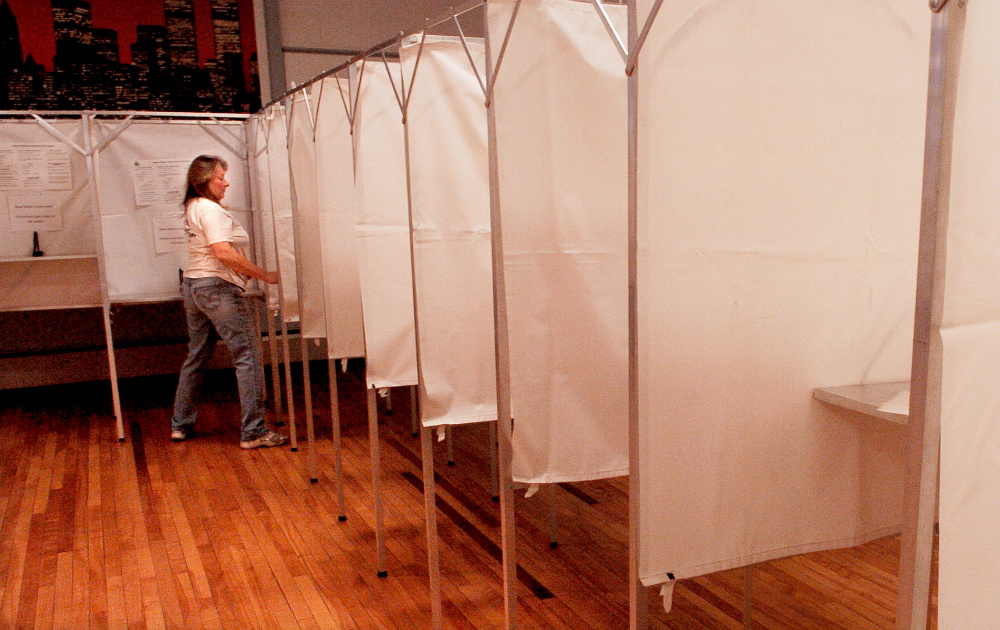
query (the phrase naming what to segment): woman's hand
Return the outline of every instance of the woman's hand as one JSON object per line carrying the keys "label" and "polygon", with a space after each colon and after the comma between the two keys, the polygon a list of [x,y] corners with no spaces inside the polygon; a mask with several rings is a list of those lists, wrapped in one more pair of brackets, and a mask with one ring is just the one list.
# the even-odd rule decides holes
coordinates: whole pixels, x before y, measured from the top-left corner
{"label": "woman's hand", "polygon": [[277,272],[268,271],[254,264],[241,254],[228,242],[212,243],[210,247],[213,255],[228,268],[240,274],[263,281],[270,284],[276,284],[280,281]]}

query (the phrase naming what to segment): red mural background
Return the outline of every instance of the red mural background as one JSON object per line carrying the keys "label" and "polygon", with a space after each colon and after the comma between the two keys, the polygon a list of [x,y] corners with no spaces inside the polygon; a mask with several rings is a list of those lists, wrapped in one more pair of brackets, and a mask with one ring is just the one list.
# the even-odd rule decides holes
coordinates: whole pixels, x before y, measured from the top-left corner
{"label": "red mural background", "polygon": [[[165,22],[163,0],[90,0],[93,27],[113,29],[119,33],[120,56],[123,63],[131,63],[131,46],[137,39],[137,26],[141,24],[162,26]],[[24,56],[32,55],[35,61],[51,72],[55,50],[55,40],[51,5],[48,0],[6,0],[18,21],[22,48]],[[194,0],[195,22],[199,62],[203,64],[207,60],[215,57],[211,10],[211,0]],[[249,72],[247,59],[256,51],[256,42],[253,15],[253,0],[238,0],[240,17],[241,42],[245,61],[245,72]]]}

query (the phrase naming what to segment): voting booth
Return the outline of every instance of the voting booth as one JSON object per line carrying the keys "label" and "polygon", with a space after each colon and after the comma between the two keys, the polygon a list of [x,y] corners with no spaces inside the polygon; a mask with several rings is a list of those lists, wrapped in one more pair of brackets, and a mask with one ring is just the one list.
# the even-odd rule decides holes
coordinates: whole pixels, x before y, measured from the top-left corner
{"label": "voting booth", "polygon": [[0,145],[0,187],[3,191],[6,219],[0,222],[0,262],[4,289],[0,309],[19,310],[98,307],[102,309],[114,408],[120,441],[124,439],[110,316],[111,304],[179,300],[179,271],[185,265],[186,247],[181,208],[188,165],[199,154],[217,155],[229,163],[227,205],[242,224],[250,226],[252,211],[244,126],[246,115],[164,115],[129,112],[45,114],[5,112],[0,121],[5,141]]}
{"label": "voting booth", "polygon": [[[285,95],[252,117],[104,115],[6,116],[0,154],[0,184],[7,220],[0,221],[1,309],[103,307],[113,375],[114,354],[107,314],[111,302],[175,300],[182,249],[178,185],[193,155],[218,154],[230,163],[227,203],[253,232],[261,265],[281,271],[281,288],[267,297],[282,326],[297,325],[304,345],[325,340],[329,360],[365,356],[370,405],[376,389],[417,386],[427,458],[430,429],[480,421],[498,426],[505,583],[514,573],[511,483],[558,483],[630,475],[632,623],[643,626],[644,588],[660,587],[668,607],[673,581],[796,554],[858,544],[903,530],[903,571],[918,574],[901,580],[901,611],[926,584],[919,560],[929,548],[938,494],[936,456],[940,443],[941,627],[966,627],[991,615],[996,570],[994,469],[997,410],[997,190],[996,33],[1000,11],[983,1],[800,3],[770,7],[748,0],[678,4],[647,0],[615,5],[575,0],[488,0],[450,16],[484,20],[486,40],[413,33],[368,53]],[[433,470],[425,468],[429,532],[433,527]],[[887,394],[874,406],[851,400],[850,390]],[[516,598],[505,590],[509,620]]]}

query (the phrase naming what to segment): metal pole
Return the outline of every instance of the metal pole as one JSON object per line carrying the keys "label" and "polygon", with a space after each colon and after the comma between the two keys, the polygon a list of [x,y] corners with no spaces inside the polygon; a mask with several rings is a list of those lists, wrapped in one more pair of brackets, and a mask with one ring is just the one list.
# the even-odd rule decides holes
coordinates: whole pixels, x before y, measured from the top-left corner
{"label": "metal pole", "polygon": [[440,567],[438,541],[436,511],[436,488],[434,477],[433,447],[432,436],[433,429],[421,428],[421,446],[426,522],[426,534],[428,554],[428,566],[430,582],[431,630],[440,630],[442,626],[442,609]]}
{"label": "metal pole", "polygon": [[344,492],[342,456],[342,448],[341,427],[339,409],[339,400],[338,383],[336,373],[336,359],[328,359],[328,368],[331,414],[332,418],[332,440],[334,448],[335,479],[338,501],[338,519],[341,523],[347,520]]}
{"label": "metal pole", "polygon": [[498,453],[497,422],[489,422],[489,429],[490,465],[490,487],[491,497],[493,501],[499,501],[499,490],[498,479],[499,475],[498,466]]}
{"label": "metal pole", "polygon": [[[628,312],[629,327],[628,338],[629,368],[628,402],[629,410],[629,556],[630,630],[646,630],[649,626],[649,590],[641,583],[639,566],[641,549],[640,522],[641,513],[640,506],[641,492],[639,390],[638,337],[638,258],[637,235],[638,195],[638,138],[639,74],[638,59],[633,59],[635,66],[627,78],[628,92]],[[628,0],[628,43],[630,54],[637,52],[637,0]]]}
{"label": "metal pole", "polygon": [[417,386],[411,386],[410,390],[411,412],[411,421],[412,437],[419,437],[419,432],[420,422],[418,414],[418,404],[417,399],[418,395],[417,390]]}
{"label": "metal pole", "polygon": [[[300,246],[302,239],[299,216],[300,212],[294,171],[292,163],[293,135],[293,117],[295,106],[294,99],[289,114],[288,132],[286,136],[287,158],[289,172],[293,235],[293,247],[295,255],[296,286],[298,295],[300,330],[300,358],[302,366],[306,429],[307,435],[307,465],[311,482],[317,482],[317,468],[314,423],[312,403],[308,345],[305,335],[305,327],[306,319],[304,306],[305,300],[304,272],[302,261],[302,252]],[[309,98],[304,92],[302,98]]]}
{"label": "metal pole", "polygon": [[753,623],[752,620],[752,586],[753,568],[751,564],[744,567],[744,598],[743,625],[745,630],[752,630]]}
{"label": "metal pole", "polygon": [[549,530],[549,546],[554,549],[558,546],[557,517],[557,485],[554,483],[549,483],[547,489],[549,508],[548,528]]}
{"label": "metal pole", "polygon": [[[426,406],[423,398],[426,394],[422,366],[414,239],[413,200],[409,130],[407,110],[423,48],[426,31],[424,31],[418,51],[409,88],[401,82],[400,92],[399,96],[404,134],[404,148],[411,271],[411,290],[414,326],[417,384],[411,391],[415,396],[420,411]],[[425,509],[428,551],[428,566],[430,581],[430,592],[432,615],[432,627],[436,630],[441,627],[442,613],[439,555],[439,545],[436,522],[436,486],[434,482],[433,451],[430,439],[432,429],[423,429],[422,449],[424,480]],[[449,464],[451,459],[449,438]],[[418,420],[422,427],[422,419]]]}
{"label": "metal pole", "polygon": [[124,442],[125,438],[117,372],[110,315],[110,300],[107,279],[107,275],[98,189],[97,168],[91,126],[93,115],[85,113],[82,118],[88,174],[92,193],[94,228],[102,303],[102,311],[107,351],[113,408],[116,419],[116,428],[119,442]]}
{"label": "metal pole", "polygon": [[934,524],[936,508],[940,441],[941,381],[942,352],[939,335],[942,318],[946,260],[946,237],[948,217],[954,118],[962,39],[966,16],[965,1],[934,0],[931,39],[921,218],[907,448],[896,626],[897,630],[922,630],[927,627]]}
{"label": "metal pole", "polygon": [[[517,626],[516,557],[514,506],[512,486],[512,431],[510,389],[510,364],[501,213],[495,104],[493,98],[487,98],[487,126],[489,171],[493,292],[495,335],[497,410],[499,496],[501,516],[501,545],[503,557],[503,577],[505,626],[506,630],[514,630]],[[495,74],[493,66],[489,33],[489,10],[484,14],[487,85],[493,87]]]}
{"label": "metal pole", "polygon": [[277,425],[283,424],[282,411],[282,396],[281,387],[280,364],[278,353],[275,323],[273,318],[278,315],[278,310],[276,306],[273,310],[265,304],[265,319],[269,337],[271,373],[272,379],[272,389],[274,397],[274,406],[276,422]]}
{"label": "metal pole", "polygon": [[372,387],[367,389],[367,400],[370,450],[373,483],[372,488],[373,493],[376,525],[377,567],[377,577],[387,577],[386,561],[381,479],[380,445],[377,412],[376,388]]}
{"label": "metal pole", "polygon": [[[279,307],[278,316],[283,342],[283,357],[286,393],[291,450],[294,452],[298,449],[297,440],[296,421],[294,405],[293,385],[291,375],[291,367],[290,350],[287,324],[284,314],[285,299],[283,283],[281,275],[280,253],[277,240],[277,230],[273,199],[273,181],[269,187],[272,198],[272,231],[275,243],[275,264],[279,277],[278,289],[279,297]],[[268,146],[268,160],[270,168],[270,140]],[[278,115],[284,115],[279,110]],[[268,124],[274,124],[272,119]]]}
{"label": "metal pole", "polygon": [[[282,411],[280,374],[276,335],[273,318],[278,309],[271,310],[268,303],[268,292],[265,285],[264,298],[264,315],[265,323],[268,334],[268,343],[270,350],[270,360],[274,409],[276,426],[282,424]],[[261,116],[248,121],[254,128],[252,147],[248,152],[248,161],[251,189],[260,197],[256,184],[262,177],[257,160],[259,156],[257,141],[259,134],[258,129],[264,124]],[[263,237],[264,231],[262,212],[263,199],[259,203],[255,204],[253,218],[257,258],[262,262],[266,261],[265,245]]]}

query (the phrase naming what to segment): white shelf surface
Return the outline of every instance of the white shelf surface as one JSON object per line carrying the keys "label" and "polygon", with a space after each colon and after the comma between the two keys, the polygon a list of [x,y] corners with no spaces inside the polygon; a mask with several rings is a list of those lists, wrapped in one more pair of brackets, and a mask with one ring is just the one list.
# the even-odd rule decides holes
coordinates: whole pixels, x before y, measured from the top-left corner
{"label": "white shelf surface", "polygon": [[813,393],[815,399],[877,418],[904,425],[908,423],[909,381],[840,386],[815,389]]}
{"label": "white shelf surface", "polygon": [[85,254],[81,255],[59,255],[32,257],[34,256],[14,257],[0,257],[0,263],[31,262],[36,262],[74,260],[97,259],[97,254]]}

